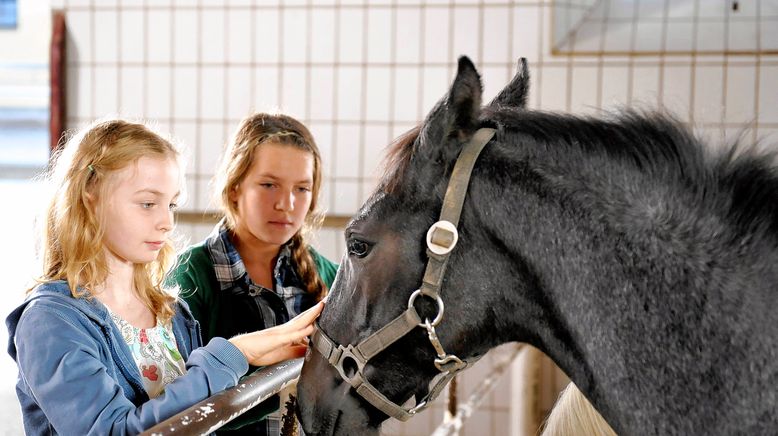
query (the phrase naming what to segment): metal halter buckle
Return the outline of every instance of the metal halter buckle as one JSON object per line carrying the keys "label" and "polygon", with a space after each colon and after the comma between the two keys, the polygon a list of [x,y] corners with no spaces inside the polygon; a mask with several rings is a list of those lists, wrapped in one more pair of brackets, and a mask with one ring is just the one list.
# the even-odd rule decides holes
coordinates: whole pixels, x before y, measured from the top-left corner
{"label": "metal halter buckle", "polygon": [[[337,361],[334,365],[343,379],[350,383],[358,376],[360,377],[363,373],[366,364],[366,360],[355,346],[350,344],[346,346],[339,345],[337,349],[339,353]],[[349,360],[353,361],[356,366],[354,374],[350,375],[347,373],[347,369],[343,365]]]}
{"label": "metal halter buckle", "polygon": [[414,415],[420,411],[421,411],[427,408],[428,404],[428,403],[425,399],[418,404],[414,407],[408,410],[408,414],[410,415]]}
{"label": "metal halter buckle", "polygon": [[458,232],[456,226],[448,221],[442,220],[433,224],[429,229],[426,235],[426,241],[428,249],[433,253],[439,255],[444,255],[453,250],[458,241]]}

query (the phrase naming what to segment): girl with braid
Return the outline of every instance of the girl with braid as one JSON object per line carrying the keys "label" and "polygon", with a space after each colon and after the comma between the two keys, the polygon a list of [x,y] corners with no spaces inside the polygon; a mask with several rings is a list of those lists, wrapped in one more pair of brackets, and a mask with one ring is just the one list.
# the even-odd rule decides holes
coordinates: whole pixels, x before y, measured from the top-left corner
{"label": "girl with braid", "polygon": [[[314,305],[324,297],[335,276],[337,266],[319,254],[306,243],[306,235],[319,224],[321,217],[317,210],[317,201],[321,185],[321,160],[319,151],[309,130],[300,122],[288,116],[257,113],[243,120],[224,154],[222,163],[214,181],[215,192],[223,218],[205,240],[189,248],[179,256],[179,264],[171,276],[202,328],[203,339],[207,341],[214,337],[227,337],[280,325]],[[236,432],[248,434],[278,434],[279,419],[265,419],[242,427]],[[275,397],[257,406],[250,414],[256,419],[279,408],[279,399]]]}
{"label": "girl with braid", "polygon": [[19,367],[16,391],[20,403],[26,435],[122,435],[139,433],[222,390],[235,386],[251,365],[268,365],[305,354],[305,337],[313,332],[313,321],[324,306],[319,304],[284,325],[259,331],[244,330],[245,334],[211,338],[202,343],[196,320],[174,290],[164,287],[162,282],[175,258],[171,235],[174,227],[173,215],[183,186],[181,156],[173,143],[143,125],[120,120],[98,121],[75,134],[58,154],[47,177],[53,191],[41,223],[40,245],[44,272],[21,305],[5,320],[9,331],[8,351]]}

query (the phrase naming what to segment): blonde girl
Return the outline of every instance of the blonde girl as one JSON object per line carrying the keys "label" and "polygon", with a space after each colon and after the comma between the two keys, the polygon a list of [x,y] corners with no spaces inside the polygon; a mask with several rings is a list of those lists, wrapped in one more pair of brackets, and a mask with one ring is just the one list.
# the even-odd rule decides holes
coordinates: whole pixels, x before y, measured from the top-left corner
{"label": "blonde girl", "polygon": [[170,239],[174,212],[182,184],[178,150],[169,142],[142,125],[116,120],[93,124],[71,138],[60,152],[49,178],[56,189],[46,212],[42,242],[43,275],[24,301],[6,320],[10,335],[9,353],[19,367],[17,390],[27,434],[136,434],[219,391],[234,386],[250,365],[264,365],[303,354],[305,346],[295,345],[311,332],[313,320],[323,308],[319,305],[275,331],[256,332],[227,339],[217,338],[202,346],[196,323],[185,304],[160,286],[174,254]]}
{"label": "blonde girl", "polygon": [[[308,245],[305,237],[320,221],[317,204],[322,179],[320,154],[312,135],[302,123],[287,115],[258,113],[244,119],[226,149],[214,182],[215,194],[223,218],[205,240],[187,249],[181,256],[173,278],[203,328],[204,338],[224,337],[283,324],[292,317],[313,306],[324,296],[336,273],[336,266]],[[278,420],[270,419],[254,425],[250,431],[254,434],[277,434]],[[277,398],[261,406],[263,410],[253,412],[258,417],[278,408]]]}

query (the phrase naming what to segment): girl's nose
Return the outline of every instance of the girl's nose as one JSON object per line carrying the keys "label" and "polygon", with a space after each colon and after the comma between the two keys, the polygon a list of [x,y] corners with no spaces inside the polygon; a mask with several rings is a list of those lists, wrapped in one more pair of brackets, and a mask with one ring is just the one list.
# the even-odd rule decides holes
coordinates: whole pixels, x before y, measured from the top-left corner
{"label": "girl's nose", "polygon": [[163,231],[168,232],[172,230],[174,221],[173,215],[174,215],[172,211],[168,210],[164,210],[161,214],[160,219],[158,223],[158,228]]}
{"label": "girl's nose", "polygon": [[284,211],[292,211],[294,208],[294,195],[292,191],[284,191],[279,194],[276,203],[276,209]]}

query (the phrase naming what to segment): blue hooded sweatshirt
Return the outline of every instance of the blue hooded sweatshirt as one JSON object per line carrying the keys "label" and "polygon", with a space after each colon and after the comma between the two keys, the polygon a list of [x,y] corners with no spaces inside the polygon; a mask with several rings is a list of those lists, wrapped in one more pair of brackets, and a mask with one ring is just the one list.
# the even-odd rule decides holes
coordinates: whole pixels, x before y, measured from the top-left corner
{"label": "blue hooded sweatshirt", "polygon": [[54,281],[37,286],[20,306],[5,319],[9,332],[8,352],[17,363],[19,370],[16,392],[22,408],[25,432],[32,435],[47,435],[136,434],[182,411],[192,405],[218,392],[235,385],[248,368],[247,360],[235,346],[223,338],[214,338],[202,348],[199,327],[184,302],[178,302],[172,326],[178,350],[186,362],[187,372],[166,386],[164,394],[150,400],[143,387],[140,373],[127,346],[104,305],[95,299],[73,298],[66,281]]}

